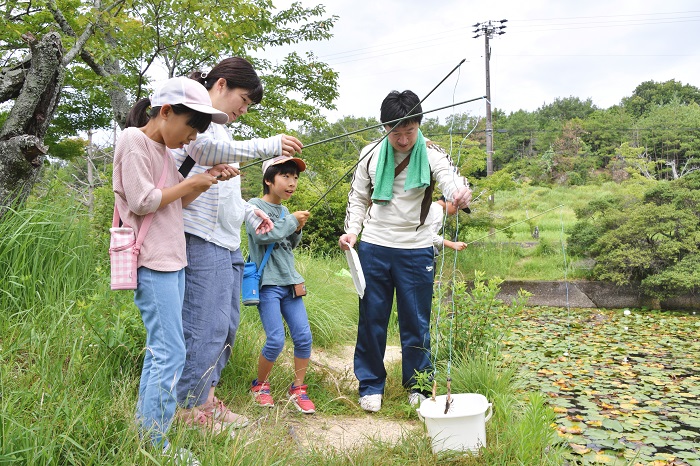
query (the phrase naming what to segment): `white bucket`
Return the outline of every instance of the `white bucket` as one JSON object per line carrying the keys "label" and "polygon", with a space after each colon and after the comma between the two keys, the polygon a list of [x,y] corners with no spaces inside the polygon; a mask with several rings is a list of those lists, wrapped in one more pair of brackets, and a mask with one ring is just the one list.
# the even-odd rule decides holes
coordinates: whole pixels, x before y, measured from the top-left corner
{"label": "white bucket", "polygon": [[491,417],[493,412],[491,403],[481,394],[469,393],[462,394],[452,394],[449,410],[445,414],[446,395],[436,396],[434,402],[430,397],[423,401],[417,411],[420,417],[424,420],[428,433],[432,440],[432,448],[434,453],[446,450],[457,450],[478,452],[479,448],[486,446],[486,439],[485,424]]}

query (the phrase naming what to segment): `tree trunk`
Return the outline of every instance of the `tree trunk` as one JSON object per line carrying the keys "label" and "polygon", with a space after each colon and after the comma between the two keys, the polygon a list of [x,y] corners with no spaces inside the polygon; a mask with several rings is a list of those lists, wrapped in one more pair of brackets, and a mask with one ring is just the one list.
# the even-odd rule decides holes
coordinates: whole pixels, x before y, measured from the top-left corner
{"label": "tree trunk", "polygon": [[[24,201],[39,177],[47,149],[43,144],[43,139],[58,103],[65,72],[62,62],[63,50],[59,33],[48,33],[39,42],[31,35],[22,36],[30,45],[32,50],[30,66],[24,69],[24,82],[5,123],[0,130],[0,219],[11,203]],[[13,70],[6,69],[0,73],[0,80],[5,81]]]}

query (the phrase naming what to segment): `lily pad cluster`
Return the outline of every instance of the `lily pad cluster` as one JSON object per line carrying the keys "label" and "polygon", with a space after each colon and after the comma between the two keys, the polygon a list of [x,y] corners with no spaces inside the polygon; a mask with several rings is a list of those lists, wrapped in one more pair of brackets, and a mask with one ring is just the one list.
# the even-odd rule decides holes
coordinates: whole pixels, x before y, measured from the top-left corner
{"label": "lily pad cluster", "polygon": [[535,308],[523,312],[519,321],[511,326],[509,340],[504,343],[503,353],[506,359],[521,365],[523,382],[528,390],[545,392],[556,415],[555,427],[561,439],[570,445],[572,464],[588,465],[601,464],[669,466],[686,465],[700,465],[700,316],[692,313],[618,310]]}

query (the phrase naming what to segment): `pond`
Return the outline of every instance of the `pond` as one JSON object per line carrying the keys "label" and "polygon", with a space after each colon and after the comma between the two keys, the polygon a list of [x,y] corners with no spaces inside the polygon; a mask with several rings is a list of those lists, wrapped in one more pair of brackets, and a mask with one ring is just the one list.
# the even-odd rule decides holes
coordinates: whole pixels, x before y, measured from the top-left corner
{"label": "pond", "polygon": [[538,390],[545,393],[556,414],[557,433],[571,448],[571,464],[584,465],[604,464],[631,465],[700,465],[700,318],[693,312],[685,313],[663,311],[534,308],[525,311],[505,343],[504,354],[507,359],[521,365],[522,382],[527,390]]}

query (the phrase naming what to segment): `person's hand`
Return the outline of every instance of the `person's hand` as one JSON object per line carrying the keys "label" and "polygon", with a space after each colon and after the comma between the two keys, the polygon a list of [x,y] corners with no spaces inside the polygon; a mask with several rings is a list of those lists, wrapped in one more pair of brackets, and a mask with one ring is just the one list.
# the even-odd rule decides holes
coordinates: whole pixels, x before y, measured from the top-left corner
{"label": "person's hand", "polygon": [[263,234],[267,233],[273,229],[274,225],[270,218],[263,211],[259,209],[255,209],[254,214],[258,217],[262,219],[262,223],[255,229],[256,234]]}
{"label": "person's hand", "polygon": [[205,172],[191,176],[185,180],[190,186],[194,192],[204,192],[208,190],[213,184],[217,184],[217,180],[215,176]]}
{"label": "person's hand", "polygon": [[339,241],[339,247],[343,250],[348,250],[353,248],[357,240],[357,235],[347,233],[340,236]]}
{"label": "person's hand", "polygon": [[299,223],[299,226],[296,231],[301,231],[303,228],[310,215],[310,211],[297,211],[292,214],[296,218]]}
{"label": "person's hand", "polygon": [[217,180],[222,181],[226,181],[240,174],[240,170],[228,164],[217,164],[208,170],[207,169],[208,173],[216,177]]}
{"label": "person's hand", "polygon": [[464,242],[459,241],[454,243],[454,248],[456,251],[460,251],[465,249],[467,248],[467,244]]}
{"label": "person's hand", "polygon": [[289,156],[293,156],[297,153],[301,154],[303,145],[300,140],[295,137],[287,135],[282,135],[281,141],[282,145],[282,155]]}
{"label": "person's hand", "polygon": [[458,209],[462,209],[468,207],[472,197],[472,191],[467,187],[463,187],[456,191],[453,195],[453,203]]}

